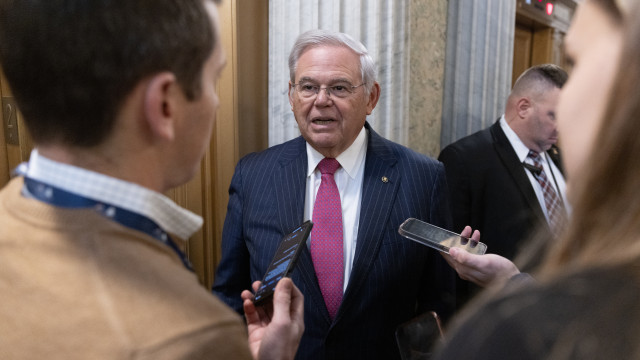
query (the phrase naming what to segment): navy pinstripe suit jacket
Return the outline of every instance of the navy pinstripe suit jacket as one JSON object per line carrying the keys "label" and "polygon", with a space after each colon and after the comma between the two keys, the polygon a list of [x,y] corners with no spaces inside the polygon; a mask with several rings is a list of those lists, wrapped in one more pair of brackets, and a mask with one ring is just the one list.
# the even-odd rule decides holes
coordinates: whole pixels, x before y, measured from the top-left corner
{"label": "navy pinstripe suit jacket", "polygon": [[[437,252],[398,235],[398,226],[410,216],[444,227],[449,227],[449,212],[444,168],[441,163],[381,137],[366,124],[369,134],[362,193],[360,222],[353,268],[341,306],[334,320],[330,319],[319,288],[309,250],[305,247],[291,277],[305,296],[305,330],[297,355],[297,359],[399,359],[394,332],[398,325],[430,309],[446,315],[452,312],[454,304],[455,274]],[[245,157],[238,163],[229,191],[230,197],[223,233],[221,262],[217,270],[213,292],[238,312],[242,313],[241,291],[249,288],[252,281],[261,280],[282,237],[303,223],[307,162],[305,139],[299,137],[285,143]],[[390,180],[386,183],[381,180],[384,175]]]}

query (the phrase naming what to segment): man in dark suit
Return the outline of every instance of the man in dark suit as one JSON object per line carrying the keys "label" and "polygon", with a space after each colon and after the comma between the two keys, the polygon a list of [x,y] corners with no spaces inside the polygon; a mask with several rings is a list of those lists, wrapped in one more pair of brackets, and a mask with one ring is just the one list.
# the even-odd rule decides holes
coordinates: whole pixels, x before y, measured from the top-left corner
{"label": "man in dark suit", "polygon": [[[445,147],[439,156],[446,168],[453,218],[453,231],[461,231],[467,225],[480,231],[482,241],[488,245],[488,252],[512,259],[532,232],[539,228],[543,231],[552,232],[549,223],[553,216],[545,203],[543,188],[537,178],[538,173],[545,173],[550,187],[558,196],[559,205],[566,208],[564,198],[565,184],[561,169],[558,150],[555,146],[557,139],[555,108],[560,90],[567,78],[566,71],[555,65],[548,64],[531,67],[518,78],[507,101],[504,115],[489,128],[475,133]],[[459,306],[467,301],[478,288],[459,280],[458,293]],[[541,155],[543,169],[538,170],[529,156],[530,151]]]}
{"label": "man in dark suit", "polygon": [[[246,156],[238,163],[231,185],[227,217],[224,225],[221,262],[217,270],[213,291],[236,310],[242,311],[240,292],[253,281],[261,279],[282,237],[310,218],[316,225],[291,277],[305,296],[305,331],[297,355],[298,359],[399,359],[394,333],[397,326],[428,310],[434,310],[444,315],[451,313],[454,299],[455,275],[437,252],[399,236],[398,227],[406,218],[413,217],[444,227],[450,224],[444,168],[441,163],[380,137],[365,120],[375,107],[380,93],[380,86],[375,80],[375,67],[364,46],[345,34],[314,30],[300,36],[293,47],[289,60],[291,75],[289,99],[302,136],[262,152]],[[321,163],[337,160],[338,168],[330,179],[339,193],[338,211],[328,211],[339,228],[338,261],[328,270],[321,265],[336,254],[317,250],[327,239],[323,234],[334,230],[324,227],[326,211],[318,210],[326,174],[320,174]],[[336,281],[325,281],[327,271]],[[338,299],[328,296],[338,289]]]}

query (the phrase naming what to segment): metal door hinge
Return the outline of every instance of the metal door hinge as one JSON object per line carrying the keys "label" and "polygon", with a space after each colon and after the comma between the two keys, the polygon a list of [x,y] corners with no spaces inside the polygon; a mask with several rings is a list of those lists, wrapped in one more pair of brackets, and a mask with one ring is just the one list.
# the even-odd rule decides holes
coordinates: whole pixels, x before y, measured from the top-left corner
{"label": "metal door hinge", "polygon": [[7,144],[12,145],[19,145],[18,118],[18,110],[15,101],[14,97],[2,97],[3,124],[4,128],[5,140]]}

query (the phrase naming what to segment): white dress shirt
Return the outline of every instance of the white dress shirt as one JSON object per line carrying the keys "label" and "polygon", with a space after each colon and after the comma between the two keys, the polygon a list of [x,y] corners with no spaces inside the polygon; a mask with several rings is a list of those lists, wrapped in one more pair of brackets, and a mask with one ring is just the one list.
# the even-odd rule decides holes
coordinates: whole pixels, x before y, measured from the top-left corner
{"label": "white dress shirt", "polygon": [[136,184],[78,167],[54,161],[41,155],[34,149],[31,154],[26,171],[26,176],[41,182],[80,196],[102,202],[140,214],[152,220],[165,231],[187,241],[203,224],[203,218],[179,206],[166,196]]}
{"label": "white dress shirt", "polygon": [[[570,214],[570,206],[566,197],[566,183],[564,177],[553,161],[550,160],[548,154],[545,152],[540,155],[543,159],[542,164],[545,173],[556,192],[560,194],[564,203],[565,210]],[[510,127],[502,114],[500,121],[501,127],[517,155],[520,162],[524,162],[533,165],[533,160],[528,157],[529,149],[521,140],[518,136]],[[549,215],[545,203],[542,188],[531,172],[525,169],[525,171],[534,190],[547,222],[549,221]]]}
{"label": "white dress shirt", "polygon": [[[343,233],[344,277],[343,291],[346,290],[354,259],[359,223],[364,167],[366,155],[368,134],[365,128],[363,127],[353,144],[335,159],[342,165],[333,175],[340,195],[342,211]],[[304,213],[305,221],[313,218],[313,210],[317,192],[321,183],[321,172],[315,167],[325,157],[306,143],[308,166]],[[314,239],[310,237],[308,245]]]}

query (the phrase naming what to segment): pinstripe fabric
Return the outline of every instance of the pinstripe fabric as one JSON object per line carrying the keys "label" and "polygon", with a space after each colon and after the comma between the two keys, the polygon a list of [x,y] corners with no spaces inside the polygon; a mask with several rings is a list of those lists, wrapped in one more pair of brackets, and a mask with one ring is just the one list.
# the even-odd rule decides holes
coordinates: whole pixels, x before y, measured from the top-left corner
{"label": "pinstripe fabric", "polygon": [[[354,265],[342,303],[334,319],[330,318],[320,291],[309,250],[304,248],[292,278],[305,296],[305,331],[298,352],[298,359],[395,359],[399,358],[394,336],[395,327],[424,311],[433,309],[445,316],[453,310],[455,275],[437,252],[401,237],[397,233],[398,226],[410,216],[444,227],[450,226],[444,171],[442,164],[382,138],[365,124],[370,133],[363,182],[362,205]],[[242,311],[240,292],[249,287],[252,281],[261,279],[281,238],[303,222],[306,162],[305,141],[300,137],[283,144],[244,158],[239,162],[230,187],[230,200],[223,234],[222,259],[217,271],[213,292],[238,311]]]}

